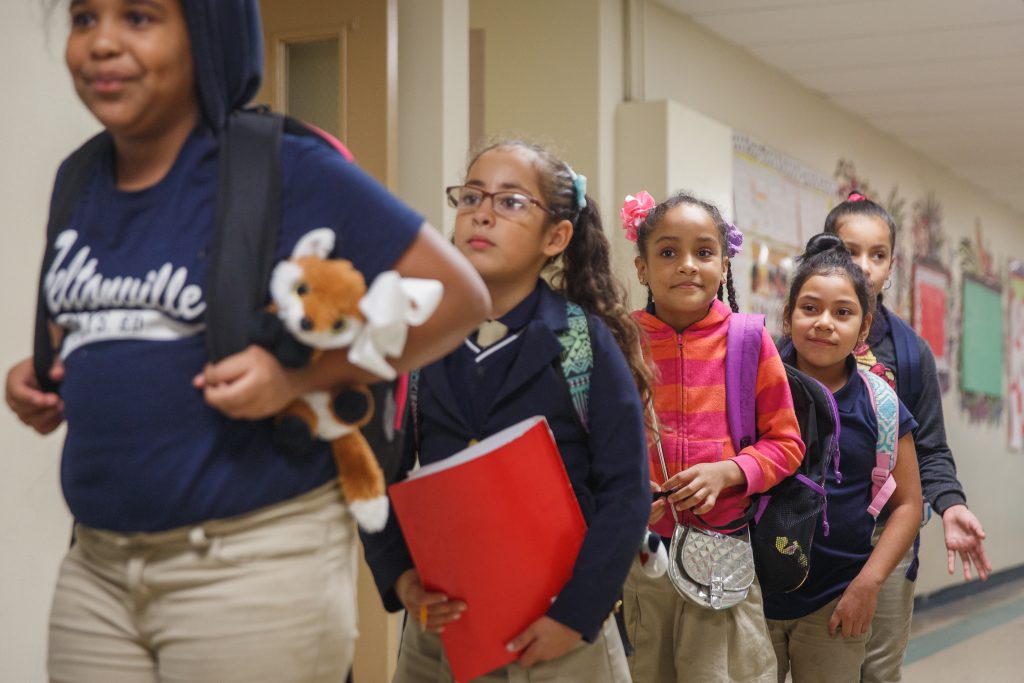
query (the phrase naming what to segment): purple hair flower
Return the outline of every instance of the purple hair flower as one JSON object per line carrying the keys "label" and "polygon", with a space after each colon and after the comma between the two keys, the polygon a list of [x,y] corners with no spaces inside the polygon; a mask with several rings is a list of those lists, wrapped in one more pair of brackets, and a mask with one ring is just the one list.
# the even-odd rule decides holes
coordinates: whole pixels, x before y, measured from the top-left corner
{"label": "purple hair flower", "polygon": [[729,258],[735,257],[741,250],[744,239],[743,234],[735,225],[728,223],[726,253]]}

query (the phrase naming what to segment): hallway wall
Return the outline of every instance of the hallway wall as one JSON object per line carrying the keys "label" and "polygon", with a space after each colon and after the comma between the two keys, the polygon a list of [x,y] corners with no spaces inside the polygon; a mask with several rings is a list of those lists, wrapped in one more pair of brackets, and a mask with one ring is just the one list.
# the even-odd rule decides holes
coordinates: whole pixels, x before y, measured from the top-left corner
{"label": "hallway wall", "polygon": [[[5,286],[0,287],[0,308],[4,315],[4,334],[0,335],[0,366],[4,370],[31,353],[35,290],[44,239],[47,205],[55,172],[62,158],[99,128],[76,98],[62,60],[66,18],[60,8],[47,26],[39,0],[17,0],[0,4],[0,60],[9,66],[3,78],[6,101],[0,127],[0,208],[0,224],[5,244],[0,253],[0,272]],[[0,454],[4,473],[0,483],[0,681],[45,681],[46,622],[59,561],[68,545],[72,525],[59,490],[59,454],[64,430],[43,438],[21,425],[5,405],[0,412]]]}

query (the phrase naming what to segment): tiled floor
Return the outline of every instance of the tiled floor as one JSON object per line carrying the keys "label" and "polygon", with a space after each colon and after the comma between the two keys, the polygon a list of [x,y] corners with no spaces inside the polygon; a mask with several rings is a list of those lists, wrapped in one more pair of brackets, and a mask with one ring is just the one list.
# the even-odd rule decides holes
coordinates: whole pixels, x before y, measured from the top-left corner
{"label": "tiled floor", "polygon": [[903,681],[907,683],[1024,683],[1024,580],[1018,580],[944,606],[922,610],[914,616],[910,645],[907,652]]}

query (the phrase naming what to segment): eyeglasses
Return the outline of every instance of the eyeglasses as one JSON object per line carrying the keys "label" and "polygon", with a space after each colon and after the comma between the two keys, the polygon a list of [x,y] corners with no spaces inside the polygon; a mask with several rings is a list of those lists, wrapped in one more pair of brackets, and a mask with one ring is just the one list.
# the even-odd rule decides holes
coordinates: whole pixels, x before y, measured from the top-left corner
{"label": "eyeglasses", "polygon": [[458,213],[470,213],[476,211],[487,197],[491,197],[493,210],[498,214],[508,219],[517,219],[525,217],[531,209],[531,205],[535,205],[550,215],[554,215],[552,211],[535,199],[523,193],[512,191],[502,191],[491,193],[474,186],[452,186],[445,189],[449,206],[456,209]]}

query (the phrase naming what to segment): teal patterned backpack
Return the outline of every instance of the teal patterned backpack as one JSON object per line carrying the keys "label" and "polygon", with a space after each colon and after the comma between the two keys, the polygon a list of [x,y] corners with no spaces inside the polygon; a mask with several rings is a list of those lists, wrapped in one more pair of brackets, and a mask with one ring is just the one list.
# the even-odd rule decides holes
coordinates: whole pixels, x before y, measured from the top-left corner
{"label": "teal patterned backpack", "polygon": [[859,373],[866,385],[877,420],[876,466],[872,469],[872,500],[867,511],[876,519],[896,488],[896,482],[891,473],[896,464],[899,420],[897,397],[895,392],[884,379],[866,369],[860,369]]}

